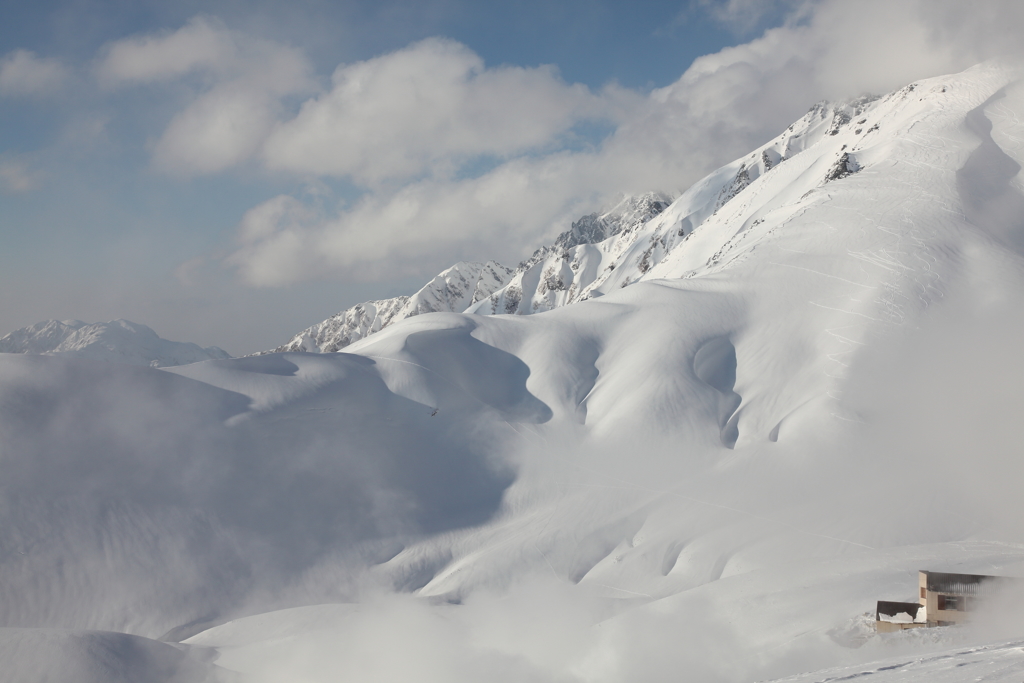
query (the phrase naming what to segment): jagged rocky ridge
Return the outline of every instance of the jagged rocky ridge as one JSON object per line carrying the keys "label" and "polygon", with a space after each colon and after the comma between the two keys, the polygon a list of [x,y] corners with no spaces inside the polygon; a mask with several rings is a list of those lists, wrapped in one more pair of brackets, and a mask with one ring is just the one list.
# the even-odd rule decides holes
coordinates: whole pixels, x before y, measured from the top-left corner
{"label": "jagged rocky ridge", "polygon": [[[636,231],[670,204],[671,198],[658,192],[624,198],[610,210],[583,216],[557,238],[553,245],[540,248],[513,270],[494,261],[484,263],[461,262],[442,272],[413,295],[360,303],[302,331],[286,344],[259,354],[283,352],[335,352],[402,319],[429,312],[465,312],[495,299],[497,293],[522,291],[523,281],[542,281],[543,292],[552,307],[569,303],[561,292],[566,289],[550,266],[551,261],[560,261],[577,248]],[[542,309],[537,305],[528,310],[516,308],[501,312],[532,313]]]}
{"label": "jagged rocky ridge", "polygon": [[442,272],[413,295],[366,302],[354,306],[302,331],[286,344],[264,353],[289,352],[335,352],[402,319],[429,312],[460,312],[486,298],[507,283],[512,273],[510,269],[494,261],[484,263],[460,262]]}
{"label": "jagged rocky ridge", "polygon": [[[772,141],[704,178],[673,202],[671,197],[657,192],[625,197],[609,210],[584,215],[550,245],[540,248],[513,270],[489,260],[486,264],[461,262],[438,275],[414,295],[360,303],[298,333],[291,341],[266,353],[293,351],[335,352],[402,319],[427,312],[461,312],[487,315],[536,313],[599,296],[647,278],[651,269],[687,240],[693,231],[743,194],[760,177],[826,137],[850,134],[861,139],[878,130],[878,123],[868,117],[879,98],[861,97],[844,103],[816,103],[807,114]],[[854,151],[845,145],[821,180],[821,184],[851,175],[861,168]],[[719,253],[708,262],[718,261]]]}
{"label": "jagged rocky ridge", "polygon": [[530,258],[520,264],[510,281],[502,290],[491,295],[486,302],[481,302],[466,312],[489,314],[528,314],[547,310],[581,300],[585,285],[594,279],[592,259],[587,258],[601,244],[630,243],[645,224],[671,205],[671,198],[661,193],[649,193],[624,198],[611,209],[601,214],[594,213],[584,216],[572,223],[570,230],[561,233],[553,245],[536,250]]}
{"label": "jagged rocky ridge", "polygon": [[[804,116],[772,141],[713,173],[690,188],[667,208],[661,206],[657,194],[626,200],[649,207],[646,220],[609,234],[606,239],[592,243],[581,242],[539,250],[504,288],[465,312],[483,314],[529,314],[603,295],[612,291],[658,275],[651,270],[683,244],[696,229],[744,196],[758,179],[824,138],[845,133],[859,135],[877,98],[864,97],[845,103],[817,103]],[[855,173],[860,167],[852,150],[841,152],[828,172],[821,177],[821,184]]]}
{"label": "jagged rocky ridge", "polygon": [[204,348],[192,343],[170,341],[159,337],[150,327],[124,320],[88,324],[77,320],[60,321],[48,320],[14,331],[0,339],[0,353],[37,354],[60,354],[114,362],[155,367],[170,367],[214,359],[226,359],[231,357],[226,351],[214,346]]}

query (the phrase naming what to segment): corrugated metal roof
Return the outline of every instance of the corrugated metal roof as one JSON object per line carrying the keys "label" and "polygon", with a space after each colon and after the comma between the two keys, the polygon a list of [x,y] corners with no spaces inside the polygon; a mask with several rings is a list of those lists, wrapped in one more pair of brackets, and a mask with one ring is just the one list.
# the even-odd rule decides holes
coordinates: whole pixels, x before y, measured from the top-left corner
{"label": "corrugated metal roof", "polygon": [[964,574],[937,572],[921,570],[926,576],[926,588],[930,591],[963,595],[976,595],[984,591],[988,585],[994,585],[1000,583],[1020,580],[1007,577],[984,575]]}

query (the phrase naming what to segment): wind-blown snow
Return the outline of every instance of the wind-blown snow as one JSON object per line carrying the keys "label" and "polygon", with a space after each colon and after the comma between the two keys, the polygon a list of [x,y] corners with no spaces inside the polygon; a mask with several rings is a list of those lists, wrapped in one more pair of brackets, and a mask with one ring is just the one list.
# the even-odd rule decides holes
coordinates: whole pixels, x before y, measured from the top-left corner
{"label": "wind-blown snow", "polygon": [[[868,616],[876,600],[914,600],[918,568],[1024,576],[1024,528],[1017,446],[1024,269],[1013,210],[1022,192],[1024,86],[1017,70],[995,63],[909,86],[882,98],[816,107],[778,138],[716,172],[649,217],[611,233],[575,224],[580,241],[543,254],[482,296],[467,284],[446,310],[367,327],[338,354],[280,353],[158,370],[93,364],[63,357],[0,356],[1,515],[0,618],[7,627],[114,631],[184,642],[188,652],[215,652],[215,666],[249,680],[593,681],[765,680],[833,667],[849,676],[895,656],[954,681],[952,660],[1007,681],[1020,673],[1013,645],[983,645],[1024,638],[1024,624],[1009,620],[990,630],[919,629],[895,639],[874,633]],[[556,261],[572,272],[573,296],[549,298],[540,278]],[[522,288],[513,316],[506,311],[514,281]],[[987,652],[1006,662],[1001,670],[982,663]]]}

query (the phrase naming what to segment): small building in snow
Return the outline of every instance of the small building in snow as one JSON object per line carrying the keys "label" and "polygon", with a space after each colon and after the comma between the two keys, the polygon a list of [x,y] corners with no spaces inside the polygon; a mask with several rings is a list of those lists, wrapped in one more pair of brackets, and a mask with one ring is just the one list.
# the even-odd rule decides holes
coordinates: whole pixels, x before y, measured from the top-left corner
{"label": "small building in snow", "polygon": [[968,621],[972,612],[976,609],[980,601],[991,595],[997,588],[1016,579],[985,575],[959,574],[920,570],[919,575],[919,603],[879,601],[876,608],[876,630],[880,632],[890,632],[909,628],[953,625]]}

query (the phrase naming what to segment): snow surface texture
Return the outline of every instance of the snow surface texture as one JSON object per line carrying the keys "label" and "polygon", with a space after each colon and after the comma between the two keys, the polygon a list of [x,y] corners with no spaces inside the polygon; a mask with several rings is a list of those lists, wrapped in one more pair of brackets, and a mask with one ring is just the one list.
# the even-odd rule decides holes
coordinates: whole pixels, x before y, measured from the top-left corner
{"label": "snow surface texture", "polygon": [[959,648],[923,655],[898,657],[874,663],[869,666],[860,666],[837,668],[782,679],[776,683],[822,683],[866,678],[873,683],[961,683],[965,681],[1014,681],[1024,679],[1024,640],[986,646]]}
{"label": "snow surface texture", "polygon": [[193,343],[176,342],[163,339],[147,326],[124,320],[90,324],[75,320],[64,321],[48,320],[29,327],[20,329],[0,338],[0,353],[39,354],[61,354],[75,357],[155,367],[164,367],[188,364],[206,360],[231,358],[228,353],[217,347],[203,348]]}
{"label": "snow surface texture", "polygon": [[[428,314],[397,321],[333,354],[281,353],[156,370],[41,356],[0,356],[0,582],[0,621],[5,637],[31,640],[27,665],[54,667],[77,653],[39,631],[74,639],[97,631],[172,641],[181,657],[150,643],[97,648],[95,657],[161,681],[196,666],[204,677],[236,674],[244,681],[676,681],[827,680],[869,671],[883,681],[892,663],[917,662],[948,680],[975,665],[993,680],[1019,680],[1020,609],[978,616],[978,627],[874,634],[869,614],[876,600],[914,600],[917,569],[1024,576],[1024,465],[1018,457],[1024,282],[1019,201],[1024,194],[1024,83],[1015,69],[992,63],[952,76],[922,81],[879,99],[816,107],[777,139],[704,179],[643,225],[567,251],[588,265],[573,303],[522,295],[517,315]],[[495,288],[500,312],[510,290]]]}

